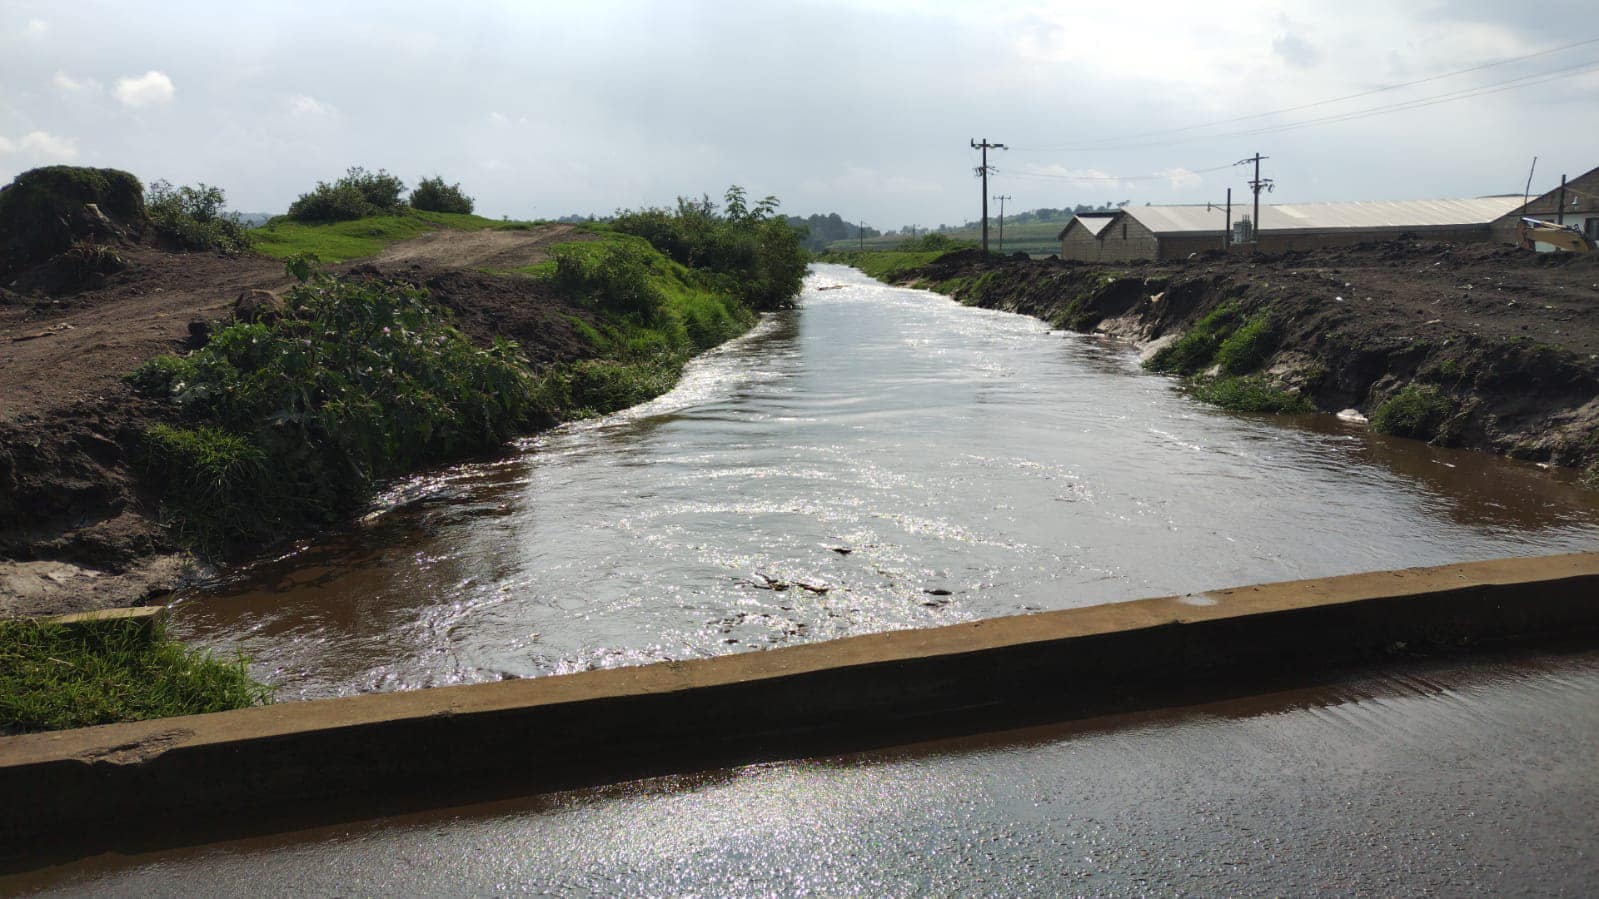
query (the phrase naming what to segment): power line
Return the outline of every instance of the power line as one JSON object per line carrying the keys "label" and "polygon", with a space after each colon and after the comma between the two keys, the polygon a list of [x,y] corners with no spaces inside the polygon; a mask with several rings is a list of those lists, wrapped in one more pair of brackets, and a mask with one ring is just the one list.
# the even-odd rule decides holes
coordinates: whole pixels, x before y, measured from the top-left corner
{"label": "power line", "polygon": [[[1099,149],[1125,149],[1134,147],[1110,147],[1127,141],[1167,134],[1175,134],[1275,116],[1401,89],[1554,54],[1579,47],[1599,43],[1599,36],[1526,55],[1500,60],[1410,81],[1387,85],[1355,93],[1260,113],[1186,126],[1120,136],[1072,146],[1036,148],[1032,147],[1016,148],[1018,152],[1082,152]],[[1230,135],[1201,135],[1174,143]],[[1547,72],[1524,76],[1511,82],[1552,74]],[[1561,72],[1587,65],[1583,64],[1553,71]],[[1135,146],[1161,146],[1165,143],[1150,143]],[[1489,87],[1510,82],[1496,82],[1483,87]],[[1246,131],[1240,134],[1255,133]]]}
{"label": "power line", "polygon": [[1167,180],[1177,177],[1210,173],[1232,168],[1233,164],[1228,164],[1194,170],[1178,168],[1164,172],[1130,176],[1096,175],[1079,176],[1075,175],[1035,172],[1016,172],[995,170],[995,174],[1001,174],[1006,177],[1077,182],[1091,181],[1108,182],[1123,182],[1157,180]]}

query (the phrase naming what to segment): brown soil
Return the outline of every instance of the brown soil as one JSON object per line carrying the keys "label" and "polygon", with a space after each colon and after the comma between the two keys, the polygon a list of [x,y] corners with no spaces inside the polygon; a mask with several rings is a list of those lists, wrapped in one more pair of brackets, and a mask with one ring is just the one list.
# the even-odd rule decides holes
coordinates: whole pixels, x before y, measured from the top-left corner
{"label": "brown soil", "polygon": [[1236,302],[1251,312],[1270,308],[1286,327],[1268,372],[1280,385],[1304,393],[1326,412],[1354,407],[1368,413],[1403,386],[1417,380],[1450,395],[1469,415],[1454,443],[1535,460],[1585,468],[1599,461],[1599,257],[1531,253],[1509,245],[1404,240],[1268,257],[1210,255],[1187,261],[1110,266],[1057,261],[985,261],[976,253],[951,254],[908,279],[952,291],[961,301],[1035,315],[1067,329],[1105,331],[1149,342],[1174,335],[1225,302]]}
{"label": "brown soil", "polygon": [[[76,293],[24,295],[17,290],[36,283],[24,276],[0,291],[0,615],[49,613],[135,603],[172,588],[194,568],[161,529],[157,499],[142,486],[133,465],[144,429],[171,414],[165,405],[135,396],[122,377],[148,358],[195,345],[191,322],[200,333],[231,321],[233,300],[246,288],[277,290],[290,284],[281,262],[254,256],[168,253],[144,245],[118,249],[127,267]],[[461,330],[484,344],[498,336],[516,340],[534,364],[578,358],[590,351],[572,324],[586,313],[568,306],[533,279],[462,270],[472,268],[512,269],[544,260],[553,244],[583,237],[562,224],[530,231],[435,232],[391,248],[371,264],[343,267],[352,273],[399,278],[424,286],[455,313]]]}
{"label": "brown soil", "polygon": [[592,234],[578,231],[571,224],[551,224],[525,230],[435,231],[391,246],[369,261],[382,268],[411,265],[497,271],[509,271],[548,260],[552,246],[562,243],[595,239]]}

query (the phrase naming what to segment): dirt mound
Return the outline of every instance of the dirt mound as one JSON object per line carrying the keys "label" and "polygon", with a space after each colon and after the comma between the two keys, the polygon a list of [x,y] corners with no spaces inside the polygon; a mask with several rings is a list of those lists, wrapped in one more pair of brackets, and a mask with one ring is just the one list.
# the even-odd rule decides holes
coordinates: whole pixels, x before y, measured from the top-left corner
{"label": "dirt mound", "polygon": [[52,166],[26,171],[0,190],[0,278],[9,278],[70,251],[77,243],[120,244],[138,242],[148,223],[141,184],[135,176],[120,170],[62,166]]}
{"label": "dirt mound", "polygon": [[474,231],[441,230],[428,233],[392,246],[371,260],[371,264],[386,269],[410,265],[434,268],[474,269],[490,271],[509,271],[537,264],[551,258],[550,248],[561,243],[595,239],[593,235],[578,231],[570,224],[553,224],[524,229],[490,229]]}

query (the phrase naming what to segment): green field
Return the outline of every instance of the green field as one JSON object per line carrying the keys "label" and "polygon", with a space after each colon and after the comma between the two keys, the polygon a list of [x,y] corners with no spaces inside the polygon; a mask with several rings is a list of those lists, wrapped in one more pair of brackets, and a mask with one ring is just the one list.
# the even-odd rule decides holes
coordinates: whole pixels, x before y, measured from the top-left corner
{"label": "green field", "polygon": [[[1003,250],[1007,253],[1022,251],[1034,255],[1059,254],[1060,246],[1057,236],[1065,226],[1066,222],[1029,222],[1024,224],[1006,224]],[[864,246],[867,250],[892,250],[908,238],[903,235],[892,235],[865,239]],[[971,227],[941,233],[955,240],[977,243],[981,241],[981,228]],[[838,240],[828,246],[828,250],[855,250],[862,244],[859,240]],[[995,252],[1000,251],[999,231],[996,220],[990,225],[990,249]]]}

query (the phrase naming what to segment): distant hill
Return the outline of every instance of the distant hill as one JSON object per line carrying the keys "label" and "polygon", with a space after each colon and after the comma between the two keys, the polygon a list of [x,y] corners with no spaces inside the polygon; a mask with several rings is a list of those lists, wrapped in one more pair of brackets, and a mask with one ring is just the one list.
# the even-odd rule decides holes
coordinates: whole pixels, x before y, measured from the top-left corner
{"label": "distant hill", "polygon": [[[847,240],[858,240],[863,236],[861,226],[843,219],[836,212],[825,215],[816,214],[803,218],[788,215],[787,220],[791,226],[807,228],[809,233],[803,245],[809,250],[820,251],[835,242]],[[869,226],[864,229],[864,237],[868,239],[882,235],[882,232]]]}

